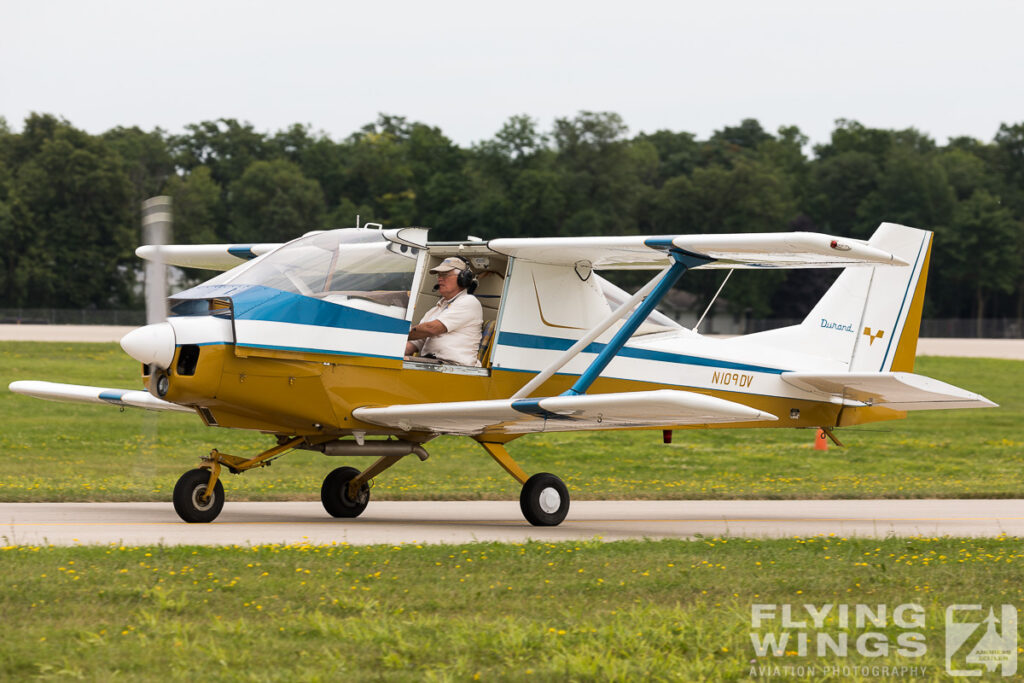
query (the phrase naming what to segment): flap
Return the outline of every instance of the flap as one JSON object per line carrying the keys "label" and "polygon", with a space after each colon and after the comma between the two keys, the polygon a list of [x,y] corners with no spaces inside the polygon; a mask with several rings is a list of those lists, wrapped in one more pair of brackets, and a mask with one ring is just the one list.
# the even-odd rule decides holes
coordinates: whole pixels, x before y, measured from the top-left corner
{"label": "flap", "polygon": [[776,416],[740,404],[701,394],[672,390],[552,397],[536,399],[508,399],[356,408],[352,416],[369,423],[409,431],[424,431],[434,433],[478,435],[484,433],[523,434],[527,433],[616,429],[631,427],[682,426],[731,422],[774,421]]}
{"label": "flap", "polygon": [[105,388],[40,381],[15,381],[8,386],[12,392],[42,399],[63,402],[115,405],[125,407],[134,407],[160,411],[171,411],[195,413],[194,409],[159,399],[146,391]]}
{"label": "flap", "polygon": [[998,405],[979,395],[929,377],[903,372],[818,374],[794,372],[781,373],[781,378],[791,385],[804,390],[827,395],[839,399],[858,401],[866,405],[879,405],[903,411],[992,407]]}

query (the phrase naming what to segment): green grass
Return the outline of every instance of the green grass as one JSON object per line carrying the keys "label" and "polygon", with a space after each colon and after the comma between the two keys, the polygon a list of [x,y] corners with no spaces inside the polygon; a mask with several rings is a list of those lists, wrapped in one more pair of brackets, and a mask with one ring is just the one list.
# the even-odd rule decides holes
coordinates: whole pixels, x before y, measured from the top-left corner
{"label": "green grass", "polygon": [[[575,499],[832,498],[908,497],[1024,497],[1024,399],[1019,387],[1024,361],[924,357],[918,360],[917,372],[976,391],[1001,404],[999,409],[918,412],[903,420],[838,431],[847,448],[813,451],[813,431],[781,429],[677,431],[672,445],[662,444],[660,431],[532,435],[513,442],[508,449],[528,472],[550,471],[564,478]],[[45,402],[0,391],[0,501],[167,500],[178,476],[212,448],[239,455],[254,455],[271,444],[268,436],[204,426],[193,416]],[[517,499],[520,488],[471,439],[442,438],[427,445],[432,457],[424,464],[410,457],[376,479],[374,499]],[[138,368],[115,344],[10,343],[0,343],[0,381],[3,386],[14,379],[36,379],[118,387],[139,387]],[[225,486],[229,500],[317,500],[322,479],[332,469],[344,464],[365,465],[366,459],[329,458],[315,453],[293,452],[266,468],[237,476],[226,475]]]}
{"label": "green grass", "polygon": [[[202,548],[186,547],[9,547],[0,549],[0,609],[6,628],[0,654],[0,679],[59,678],[154,680],[469,680],[478,675],[485,680],[745,680],[756,666],[926,666],[921,680],[943,680],[944,610],[949,604],[1020,605],[1024,592],[1020,579],[1024,557],[1020,539],[855,539],[816,537],[777,540],[699,539],[694,541],[479,544],[459,546],[280,546]],[[852,644],[862,632],[881,632],[892,645],[887,657],[864,657],[852,645],[848,657],[799,655],[794,647],[757,656],[749,634],[783,631],[778,622],[752,630],[752,604],[801,605],[869,605],[887,605],[886,626],[840,627],[833,618],[820,630],[834,638],[846,631]],[[927,651],[918,659],[897,655],[897,638],[905,630],[894,624],[891,611],[901,604],[919,605],[925,624],[907,630],[922,634]]]}

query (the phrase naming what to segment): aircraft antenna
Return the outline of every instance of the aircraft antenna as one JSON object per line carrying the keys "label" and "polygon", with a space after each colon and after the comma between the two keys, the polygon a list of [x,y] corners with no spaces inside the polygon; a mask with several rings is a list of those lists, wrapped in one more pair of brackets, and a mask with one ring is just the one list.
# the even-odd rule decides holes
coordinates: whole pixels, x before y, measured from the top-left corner
{"label": "aircraft antenna", "polygon": [[727,273],[720,286],[693,328],[693,332],[698,332],[698,329],[701,323],[708,313],[718,297],[734,270],[735,269],[730,269]]}

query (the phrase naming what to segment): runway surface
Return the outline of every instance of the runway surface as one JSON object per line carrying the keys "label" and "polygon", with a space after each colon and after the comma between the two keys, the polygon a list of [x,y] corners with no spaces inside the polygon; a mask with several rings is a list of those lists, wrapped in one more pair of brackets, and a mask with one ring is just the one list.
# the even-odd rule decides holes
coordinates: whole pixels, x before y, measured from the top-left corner
{"label": "runway surface", "polygon": [[169,503],[0,503],[0,538],[4,545],[153,544],[169,545],[341,544],[462,543],[476,541],[522,542],[528,540],[556,541],[586,539],[692,538],[696,536],[779,537],[835,534],[843,537],[932,536],[1024,536],[1024,500],[991,500],[590,501],[573,502],[567,520],[559,527],[537,528],[523,521],[516,501],[424,502],[372,502],[362,517],[348,520],[331,519],[317,502],[228,502],[219,518],[211,524],[187,524],[180,521]]}

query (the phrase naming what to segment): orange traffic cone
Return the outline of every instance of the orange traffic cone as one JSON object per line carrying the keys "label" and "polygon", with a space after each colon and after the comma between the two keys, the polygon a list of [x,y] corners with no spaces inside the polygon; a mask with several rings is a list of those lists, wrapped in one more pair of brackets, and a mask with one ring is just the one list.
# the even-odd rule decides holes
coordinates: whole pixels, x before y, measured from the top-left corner
{"label": "orange traffic cone", "polygon": [[828,438],[826,434],[823,429],[818,429],[816,433],[814,449],[820,451],[828,451]]}

